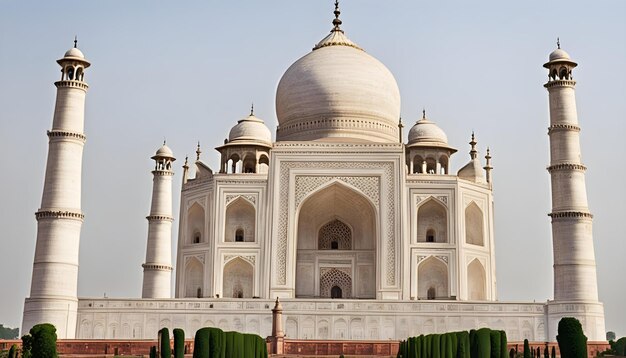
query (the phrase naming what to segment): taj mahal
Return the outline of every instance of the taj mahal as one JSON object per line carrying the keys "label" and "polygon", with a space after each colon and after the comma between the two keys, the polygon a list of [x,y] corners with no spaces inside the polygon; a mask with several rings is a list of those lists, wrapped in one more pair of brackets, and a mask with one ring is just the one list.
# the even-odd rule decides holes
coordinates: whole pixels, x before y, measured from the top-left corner
{"label": "taj mahal", "polygon": [[[142,298],[78,298],[78,253],[83,217],[81,209],[81,180],[86,96],[90,62],[76,45],[57,61],[61,68],[52,127],[48,132],[49,148],[41,206],[36,214],[37,234],[30,295],[25,301],[22,332],[38,323],[49,322],[56,326],[59,338],[136,339],[154,338],[160,327],[183,328],[189,338],[201,327],[211,326],[268,336],[272,328],[271,308],[278,296],[284,309],[285,335],[301,339],[404,339],[408,336],[482,327],[505,330],[510,340],[555,341],[558,320],[569,315],[579,319],[590,342],[605,340],[604,308],[598,297],[591,214],[588,208],[575,98],[574,61],[559,45],[545,64],[550,109],[549,128],[552,207],[551,214],[554,261],[554,294],[548,302],[501,302],[497,297],[491,153],[480,147],[475,133],[468,133],[468,143],[449,143],[445,131],[426,112],[408,129],[407,143],[400,114],[400,92],[393,74],[379,61],[345,35],[337,3],[330,33],[286,70],[279,82],[275,97],[278,126],[274,134],[253,110],[235,123],[223,143],[213,143],[221,158],[219,168],[211,168],[204,162],[199,144],[195,158],[184,159],[182,177],[174,181],[175,153],[164,143],[152,157],[154,161],[152,201],[149,210],[145,261],[136,264],[143,272]],[[180,218],[173,218],[172,187],[181,182]],[[450,157],[467,155],[467,165],[452,169]],[[172,252],[172,230],[178,230],[177,252]]]}

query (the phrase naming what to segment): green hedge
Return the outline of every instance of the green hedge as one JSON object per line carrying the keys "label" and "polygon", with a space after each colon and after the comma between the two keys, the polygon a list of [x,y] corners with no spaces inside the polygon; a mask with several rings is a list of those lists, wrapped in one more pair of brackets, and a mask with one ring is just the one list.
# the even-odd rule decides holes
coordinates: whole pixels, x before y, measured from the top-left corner
{"label": "green hedge", "polygon": [[197,331],[195,337],[193,358],[268,358],[267,347],[264,340],[260,336],[253,334],[247,334],[236,332],[225,332],[218,328],[213,328],[207,327]]}
{"label": "green hedge", "polygon": [[558,328],[557,340],[559,347],[561,358],[587,358],[587,338],[584,334],[580,323],[576,318],[570,317],[564,317],[559,321]]}
{"label": "green hedge", "polygon": [[398,357],[411,358],[508,358],[506,335],[503,331],[493,331],[486,328],[477,330],[454,332],[442,334],[436,334],[422,335],[415,337],[410,337],[400,343]]}
{"label": "green hedge", "polygon": [[525,339],[524,342],[523,358],[531,358],[531,354],[529,344],[528,339]]}

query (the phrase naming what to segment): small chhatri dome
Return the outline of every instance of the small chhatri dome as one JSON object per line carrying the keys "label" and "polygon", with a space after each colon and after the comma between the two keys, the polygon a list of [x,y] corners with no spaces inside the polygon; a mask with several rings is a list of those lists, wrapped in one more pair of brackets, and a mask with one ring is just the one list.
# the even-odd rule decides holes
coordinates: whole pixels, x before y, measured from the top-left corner
{"label": "small chhatri dome", "polygon": [[568,53],[565,51],[559,48],[550,53],[549,57],[549,61],[562,60],[571,60],[571,59]]}
{"label": "small chhatri dome", "polygon": [[443,130],[433,122],[428,119],[424,110],[422,119],[418,120],[414,126],[410,130],[408,136],[408,145],[417,144],[427,144],[434,145],[443,144],[447,146],[448,141],[447,136]]}
{"label": "small chhatri dome", "polygon": [[238,122],[230,131],[227,144],[243,144],[245,143],[271,145],[272,141],[271,132],[265,124],[263,120],[253,115],[253,109],[249,116],[238,121]]}
{"label": "small chhatri dome", "polygon": [[174,158],[172,150],[165,143],[160,147],[152,158],[154,159],[157,158]]}
{"label": "small chhatri dome", "polygon": [[557,49],[551,52],[549,56],[549,61],[543,65],[546,68],[550,68],[551,65],[562,64],[569,64],[573,68],[578,65],[573,61],[568,53],[561,48],[559,39],[557,39]]}
{"label": "small chhatri dome", "polygon": [[80,50],[77,48],[74,47],[65,52],[64,57],[67,58],[77,58],[84,59],[85,57],[81,50]]}
{"label": "small chhatri dome", "polygon": [[336,2],[335,16],[331,33],[318,43],[311,52],[302,57],[289,67],[280,80],[276,95],[276,111],[279,124],[277,131],[277,141],[348,141],[397,142],[399,130],[397,123],[400,113],[400,93],[395,79],[391,73],[380,61],[368,54],[347,38],[340,25],[338,4]]}

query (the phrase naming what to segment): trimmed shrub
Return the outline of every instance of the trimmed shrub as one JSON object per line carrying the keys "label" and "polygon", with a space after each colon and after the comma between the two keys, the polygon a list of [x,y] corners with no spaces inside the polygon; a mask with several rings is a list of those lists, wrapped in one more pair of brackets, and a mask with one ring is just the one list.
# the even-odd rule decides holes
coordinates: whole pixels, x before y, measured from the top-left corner
{"label": "trimmed shrub", "polygon": [[531,358],[531,354],[529,344],[528,339],[525,339],[524,342],[523,358]]}
{"label": "trimmed shrub", "polygon": [[511,348],[509,352],[509,358],[516,358],[516,353],[514,348]]}
{"label": "trimmed shrub", "polygon": [[500,357],[502,358],[506,358],[508,353],[507,349],[507,345],[508,341],[507,339],[506,332],[503,330],[500,331],[500,346],[501,350]]}
{"label": "trimmed shrub", "polygon": [[501,350],[501,345],[500,347],[501,342],[500,337],[500,331],[493,330],[491,331],[490,332],[490,342],[491,358],[500,358]]}
{"label": "trimmed shrub", "polygon": [[544,358],[549,358],[549,351],[547,345],[544,349]]}
{"label": "trimmed shrub", "polygon": [[30,334],[32,338],[32,346],[31,351],[32,357],[41,358],[57,358],[56,343],[57,338],[56,329],[52,324],[45,323],[33,326],[30,330]]}
{"label": "trimmed shrub", "polygon": [[557,340],[559,347],[561,358],[587,358],[587,350],[586,346],[587,342],[587,338],[584,334],[580,323],[576,318],[570,317],[564,317],[559,321],[558,328]]}
{"label": "trimmed shrub", "polygon": [[157,358],[157,351],[156,346],[151,346],[150,350],[149,355],[150,358]]}
{"label": "trimmed shrub", "polygon": [[163,358],[171,358],[171,345],[170,347],[171,341],[170,343],[169,328],[165,327],[160,330],[159,329],[160,345],[160,357]]}
{"label": "trimmed shrub", "polygon": [[551,358],[556,358],[556,350],[555,346],[553,346],[551,352]]}
{"label": "trimmed shrub", "polygon": [[490,334],[491,330],[487,328],[482,328],[476,331],[476,337],[477,345],[478,357],[482,358],[491,357],[491,346],[490,339],[491,335]]}
{"label": "trimmed shrub", "polygon": [[469,333],[469,337],[470,343],[469,341],[470,354],[471,358],[481,358],[478,354],[478,347],[476,334],[476,330],[472,329],[471,329]]}
{"label": "trimmed shrub", "polygon": [[619,339],[612,345],[613,351],[614,349],[614,354],[619,355],[626,355],[626,337],[623,337]]}
{"label": "trimmed shrub", "polygon": [[185,344],[185,337],[184,330],[177,328],[176,327],[173,331],[174,341],[174,357],[177,358],[184,358]]}
{"label": "trimmed shrub", "polygon": [[31,358],[32,356],[31,352],[32,346],[32,338],[28,333],[27,335],[23,335],[21,338],[22,342],[22,358]]}
{"label": "trimmed shrub", "polygon": [[10,348],[8,354],[8,358],[17,358],[18,350],[18,349],[17,345],[13,344]]}
{"label": "trimmed shrub", "polygon": [[193,358],[205,358],[209,357],[209,332],[210,328],[202,328],[197,331],[196,332],[194,340]]}

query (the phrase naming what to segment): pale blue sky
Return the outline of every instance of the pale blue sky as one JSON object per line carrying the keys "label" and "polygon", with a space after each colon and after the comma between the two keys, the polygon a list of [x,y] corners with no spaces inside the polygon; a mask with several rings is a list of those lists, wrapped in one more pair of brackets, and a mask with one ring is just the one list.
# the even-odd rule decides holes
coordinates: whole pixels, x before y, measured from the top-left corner
{"label": "pale blue sky", "polygon": [[[192,155],[197,141],[202,141],[205,161],[215,169],[218,157],[213,148],[222,142],[230,127],[248,113],[251,101],[255,102],[255,113],[275,129],[274,97],[277,83],[288,66],[311,49],[331,29],[332,1],[246,1],[165,2],[145,1],[5,1],[0,4],[0,152],[4,169],[0,181],[0,322],[13,327],[20,325],[24,298],[28,295],[36,233],[35,213],[40,203],[47,150],[46,130],[50,129],[59,69],[55,61],[71,46],[77,33],[80,47],[92,64],[85,77],[90,86],[87,101],[83,183],[83,209],[86,215],[81,239],[79,296],[139,297],[151,190],[151,156],[165,137],[177,158],[174,203],[178,203],[182,162],[186,154]],[[467,161],[469,134],[475,129],[482,156],[488,144],[494,158],[496,244],[499,300],[546,300],[552,297],[552,265],[549,198],[547,93],[542,86],[547,76],[542,66],[560,35],[562,46],[580,64],[575,73],[584,164],[588,166],[587,178],[590,207],[595,216],[594,227],[600,298],[605,304],[607,329],[626,336],[626,281],[625,170],[626,146],[626,77],[623,67],[626,63],[626,1],[602,1],[401,1],[345,0],[341,3],[345,34],[389,67],[398,82],[402,96],[402,114],[408,129],[419,117],[422,109],[447,132],[450,144],[460,149],[451,162],[455,171]]]}

